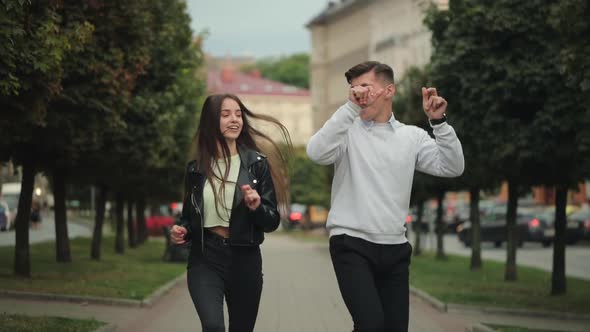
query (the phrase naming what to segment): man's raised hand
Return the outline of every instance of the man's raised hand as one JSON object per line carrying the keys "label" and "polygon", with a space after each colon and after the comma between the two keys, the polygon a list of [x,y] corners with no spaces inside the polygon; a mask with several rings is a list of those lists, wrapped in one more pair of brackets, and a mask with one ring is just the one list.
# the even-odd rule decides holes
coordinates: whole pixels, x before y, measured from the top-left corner
{"label": "man's raised hand", "polygon": [[425,112],[429,119],[442,119],[446,111],[447,106],[447,102],[444,98],[440,97],[437,93],[436,88],[428,88],[422,87],[423,105],[424,112]]}

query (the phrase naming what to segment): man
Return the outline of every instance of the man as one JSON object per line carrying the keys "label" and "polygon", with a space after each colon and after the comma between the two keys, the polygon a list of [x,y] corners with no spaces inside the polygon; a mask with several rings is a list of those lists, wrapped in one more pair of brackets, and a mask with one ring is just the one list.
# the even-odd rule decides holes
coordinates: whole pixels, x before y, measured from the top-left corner
{"label": "man", "polygon": [[436,140],[432,139],[423,129],[403,124],[396,120],[392,111],[392,101],[395,91],[393,70],[388,65],[373,61],[355,65],[344,74],[350,86],[348,99],[310,140],[306,151],[312,160],[322,165],[335,164],[335,171],[332,188],[331,207],[327,224],[330,235],[330,252],[341,294],[354,322],[354,332],[381,331],[407,331],[409,316],[409,267],[412,248],[405,236],[405,220],[408,213],[413,174],[415,170],[442,177],[455,177],[461,175],[464,169],[464,159],[461,145],[453,129],[446,121],[447,102],[439,96],[434,88],[422,88],[423,107],[433,129]]}

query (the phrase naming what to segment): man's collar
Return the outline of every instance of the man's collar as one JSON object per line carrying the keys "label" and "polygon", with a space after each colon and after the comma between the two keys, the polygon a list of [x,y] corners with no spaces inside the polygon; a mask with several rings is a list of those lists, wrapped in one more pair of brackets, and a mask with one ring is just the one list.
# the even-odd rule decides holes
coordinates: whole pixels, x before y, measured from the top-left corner
{"label": "man's collar", "polygon": [[[395,128],[397,125],[397,121],[394,116],[393,111],[388,121],[386,122],[390,124],[392,129],[396,129]],[[376,122],[374,121],[366,121],[361,119],[362,122],[365,128],[369,130],[374,126],[375,126]]]}

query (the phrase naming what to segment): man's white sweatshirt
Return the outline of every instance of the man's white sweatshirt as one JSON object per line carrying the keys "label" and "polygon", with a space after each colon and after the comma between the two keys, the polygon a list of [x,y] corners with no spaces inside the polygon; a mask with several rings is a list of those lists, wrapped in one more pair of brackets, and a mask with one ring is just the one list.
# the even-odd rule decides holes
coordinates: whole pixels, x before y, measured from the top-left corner
{"label": "man's white sweatshirt", "polygon": [[447,122],[432,126],[436,140],[431,138],[426,131],[415,126],[401,124],[393,115],[388,123],[365,122],[359,118],[360,106],[349,101],[336,111],[324,125],[310,140],[307,146],[307,153],[312,161],[324,165],[335,164],[335,169],[331,197],[331,207],[327,222],[327,227],[331,236],[345,234],[381,244],[398,244],[407,242],[405,235],[405,222],[408,212],[413,176],[415,170],[441,177],[455,177],[461,175],[464,169],[464,159],[461,145],[453,128]]}

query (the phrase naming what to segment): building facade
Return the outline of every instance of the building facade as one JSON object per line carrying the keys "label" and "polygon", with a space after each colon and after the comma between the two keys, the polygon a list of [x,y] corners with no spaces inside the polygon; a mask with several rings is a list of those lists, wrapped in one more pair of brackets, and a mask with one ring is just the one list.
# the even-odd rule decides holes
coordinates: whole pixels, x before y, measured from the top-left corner
{"label": "building facade", "polygon": [[412,65],[420,66],[429,63],[431,51],[430,33],[423,23],[425,11],[432,2],[442,9],[448,8],[448,0],[429,1],[425,0],[341,0],[339,1],[330,1],[327,7],[306,25],[311,33],[312,50],[311,55],[311,88],[314,130],[318,130],[346,98],[348,85],[344,76],[345,71],[357,63],[369,60],[375,60],[389,64],[394,70],[396,80],[403,77],[404,72]]}
{"label": "building facade", "polygon": [[[269,115],[280,121],[288,130],[294,146],[305,146],[313,132],[311,98],[309,90],[298,88],[262,78],[258,72],[243,73],[231,64],[223,64],[217,70],[214,66],[208,70],[207,85],[209,93],[229,93],[237,95],[248,109],[259,114]],[[254,121],[253,125],[267,134],[274,139],[280,141],[281,133],[275,128],[264,123]]]}

